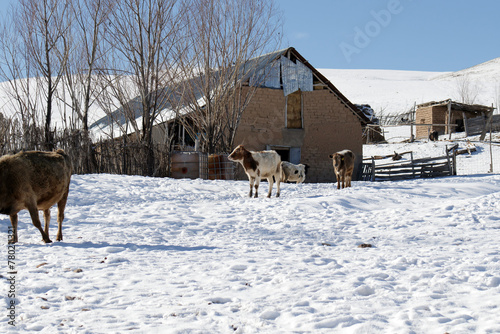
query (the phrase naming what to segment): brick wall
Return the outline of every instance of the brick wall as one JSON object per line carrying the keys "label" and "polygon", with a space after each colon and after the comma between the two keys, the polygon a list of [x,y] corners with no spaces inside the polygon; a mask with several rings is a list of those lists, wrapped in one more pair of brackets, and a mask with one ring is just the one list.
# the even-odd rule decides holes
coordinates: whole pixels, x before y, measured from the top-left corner
{"label": "brick wall", "polygon": [[[448,107],[446,106],[430,106],[418,108],[416,112],[416,124],[447,124]],[[428,138],[429,134],[429,131],[436,130],[441,135],[446,132],[446,126],[416,126],[416,138],[419,139]],[[462,119],[461,113],[456,112],[452,112],[451,124],[455,124],[458,119]],[[454,127],[452,127],[452,131],[454,131]]]}
{"label": "brick wall", "polygon": [[[259,88],[243,114],[235,139],[235,145],[242,144],[250,150],[263,150],[268,145],[301,147],[301,162],[310,165],[309,172],[306,181],[311,182],[334,182],[335,178],[331,161],[328,156],[337,151],[344,149],[350,149],[356,154],[358,163],[362,158],[362,132],[361,125],[357,117],[333,94],[326,90],[320,90],[309,92],[303,92],[303,129],[285,129],[285,109],[286,101],[282,90]],[[245,177],[240,168],[240,177]]]}
{"label": "brick wall", "polygon": [[[422,107],[418,108],[416,112],[415,117],[416,124],[432,124],[433,118],[432,109],[431,105],[427,107]],[[428,138],[429,132],[429,130],[427,126],[416,126],[416,137],[417,139],[422,138]]]}

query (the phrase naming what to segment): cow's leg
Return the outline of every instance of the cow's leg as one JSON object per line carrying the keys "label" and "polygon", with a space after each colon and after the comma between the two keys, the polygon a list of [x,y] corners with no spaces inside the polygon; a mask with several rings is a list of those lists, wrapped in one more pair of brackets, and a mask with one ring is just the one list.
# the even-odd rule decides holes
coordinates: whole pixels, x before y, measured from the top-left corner
{"label": "cow's leg", "polygon": [[269,188],[267,197],[270,198],[272,194],[272,188],[274,183],[273,178],[273,176],[271,176],[267,178],[269,184]]}
{"label": "cow's leg", "polygon": [[337,189],[340,189],[341,176],[340,173],[338,173],[336,174],[337,182]]}
{"label": "cow's leg", "polygon": [[48,209],[43,210],[44,220],[45,225],[44,226],[44,231],[47,235],[48,237],[49,233],[50,218],[50,208]]}
{"label": "cow's leg", "polygon": [[249,193],[249,197],[252,197],[253,193],[253,188],[255,180],[255,178],[251,177],[249,177],[250,189]]}
{"label": "cow's leg", "polygon": [[10,215],[10,217],[12,228],[12,236],[10,240],[8,242],[9,244],[13,244],[18,242],[17,228],[18,222],[18,217],[17,213],[15,214]]}
{"label": "cow's leg", "polygon": [[52,242],[49,237],[44,231],[41,226],[41,223],[39,217],[38,210],[35,203],[30,203],[27,207],[31,217],[33,225],[37,228],[38,228],[42,236],[44,242],[46,243],[50,243]]}
{"label": "cow's leg", "polygon": [[280,177],[281,173],[277,174],[276,176],[277,190],[276,197],[279,197],[280,195],[280,184],[281,180]]}
{"label": "cow's leg", "polygon": [[64,212],[67,201],[68,194],[68,190],[63,197],[58,203],[58,215],[57,220],[58,224],[58,228],[56,240],[58,241],[62,241],[63,240],[62,231],[62,225],[64,218]]}
{"label": "cow's leg", "polygon": [[258,190],[260,182],[260,177],[256,177],[255,186],[254,185],[255,189],[255,194],[254,198],[258,198]]}
{"label": "cow's leg", "polygon": [[347,187],[351,187],[352,174],[350,173],[348,173],[347,176]]}

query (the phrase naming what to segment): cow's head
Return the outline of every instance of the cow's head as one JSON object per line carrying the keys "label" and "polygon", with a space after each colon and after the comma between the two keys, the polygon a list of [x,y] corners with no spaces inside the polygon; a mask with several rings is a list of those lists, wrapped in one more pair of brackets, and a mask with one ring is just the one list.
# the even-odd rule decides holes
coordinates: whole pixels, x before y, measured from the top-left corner
{"label": "cow's head", "polygon": [[344,163],[344,155],[339,153],[334,153],[334,154],[329,156],[333,161],[333,165],[336,170],[340,169],[341,167]]}
{"label": "cow's head", "polygon": [[242,161],[247,154],[248,156],[249,151],[245,149],[243,145],[238,145],[228,157],[229,160],[235,162]]}
{"label": "cow's head", "polygon": [[294,174],[296,174],[299,183],[303,183],[304,182],[306,177],[306,173],[308,166],[303,164],[298,164],[296,167]]}

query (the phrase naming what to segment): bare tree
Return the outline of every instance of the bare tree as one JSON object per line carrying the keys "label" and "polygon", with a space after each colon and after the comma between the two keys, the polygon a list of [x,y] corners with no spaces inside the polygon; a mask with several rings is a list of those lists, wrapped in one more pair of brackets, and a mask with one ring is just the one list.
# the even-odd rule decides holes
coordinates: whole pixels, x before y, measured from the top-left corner
{"label": "bare tree", "polygon": [[456,89],[459,99],[461,103],[469,104],[473,104],[475,103],[479,93],[479,87],[477,83],[472,80],[469,74],[462,75],[464,76],[459,76],[456,80]]}
{"label": "bare tree", "polygon": [[110,115],[125,117],[126,121],[123,130],[124,139],[128,134],[129,126],[134,130],[136,137],[144,147],[146,154],[146,175],[154,175],[153,127],[160,111],[164,108],[168,92],[166,85],[171,75],[170,71],[177,67],[173,65],[178,57],[174,53],[173,47],[180,37],[179,33],[181,26],[180,18],[183,6],[177,6],[177,0],[124,0],[116,3],[109,21],[110,29],[107,40],[113,51],[107,54],[112,57],[102,77],[108,80],[104,91],[112,95],[104,96],[100,100],[118,101],[119,116],[114,112],[110,111]]}
{"label": "bare tree", "polygon": [[68,38],[70,34],[69,0],[19,0],[19,12],[16,18],[17,30],[21,32],[22,43],[26,46],[26,50],[29,56],[30,66],[33,71],[33,75],[41,82],[38,87],[43,95],[45,106],[44,114],[45,118],[44,128],[45,136],[45,148],[51,151],[54,147],[51,124],[53,113],[53,106],[58,86],[63,76],[69,52],[69,43]]}
{"label": "bare tree", "polygon": [[499,114],[500,112],[500,81],[497,81],[495,88],[494,97],[496,109],[495,111],[497,111],[494,113]]}
{"label": "bare tree", "polygon": [[[32,76],[32,68],[29,54],[26,46],[22,41],[20,28],[15,19],[19,14],[18,8],[11,6],[8,11],[6,17],[3,18],[0,29],[0,62],[2,65],[0,68],[0,78],[5,81],[3,85],[3,92],[8,98],[8,104],[4,107],[8,108],[5,119],[10,119],[13,126],[12,130],[17,129],[21,132],[18,145],[10,145],[11,150],[28,149],[37,149],[39,144],[38,135],[39,123],[38,116],[36,112],[39,107],[39,91],[36,80]],[[10,132],[14,135],[14,131]]]}
{"label": "bare tree", "polygon": [[272,1],[246,0],[235,1],[231,0],[193,0],[187,17],[188,35],[181,60],[184,81],[178,90],[182,98],[182,105],[188,106],[189,114],[180,118],[192,138],[198,138],[204,151],[211,153],[218,151],[229,151],[233,144],[234,136],[243,112],[258,84],[251,88],[247,87],[251,76],[255,73],[265,60],[249,62],[252,58],[262,55],[267,51],[276,50],[281,40],[281,23],[280,16]]}
{"label": "bare tree", "polygon": [[93,84],[93,79],[97,73],[97,69],[102,65],[104,36],[106,29],[106,24],[113,6],[114,1],[104,0],[73,0],[71,4],[71,8],[73,19],[73,47],[69,56],[69,61],[65,71],[66,77],[65,83],[71,99],[71,106],[81,122],[81,127],[83,131],[87,133],[89,128],[88,120],[89,110],[94,101],[93,97],[98,94],[97,86]]}
{"label": "bare tree", "polygon": [[87,172],[93,171],[95,166],[92,160],[91,140],[89,134],[89,111],[99,93],[96,78],[99,66],[102,66],[102,59],[105,52],[103,44],[108,20],[114,1],[104,0],[72,0],[70,9],[72,17],[72,45],[65,70],[65,90],[69,95],[69,101],[63,96],[63,102],[68,103],[73,113],[72,117],[78,121],[79,125],[74,124],[69,127],[73,130],[81,131],[83,140],[82,146],[83,152],[79,155],[82,160],[83,169]]}

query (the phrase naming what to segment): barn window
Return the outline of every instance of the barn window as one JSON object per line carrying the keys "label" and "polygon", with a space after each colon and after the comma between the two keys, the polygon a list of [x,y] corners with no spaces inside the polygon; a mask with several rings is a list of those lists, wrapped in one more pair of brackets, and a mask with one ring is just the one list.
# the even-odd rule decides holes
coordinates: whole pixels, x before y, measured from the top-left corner
{"label": "barn window", "polygon": [[303,128],[302,119],[302,95],[300,90],[289,94],[286,98],[287,105],[286,106],[286,127],[293,129],[299,129]]}

